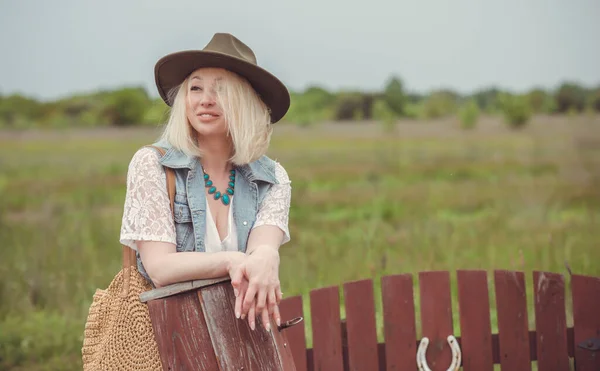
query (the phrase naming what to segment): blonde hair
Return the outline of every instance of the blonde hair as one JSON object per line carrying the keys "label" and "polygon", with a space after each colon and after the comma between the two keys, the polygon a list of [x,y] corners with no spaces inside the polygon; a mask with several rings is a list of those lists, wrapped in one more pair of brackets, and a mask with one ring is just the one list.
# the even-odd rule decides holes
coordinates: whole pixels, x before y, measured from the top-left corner
{"label": "blonde hair", "polygon": [[[233,153],[229,161],[236,165],[243,165],[255,161],[266,153],[270,142],[272,130],[270,111],[247,80],[232,72],[225,71],[223,78],[219,83],[216,96],[217,103],[222,109],[228,128],[227,135],[231,137],[233,145]],[[188,121],[186,113],[186,102],[189,80],[189,75],[180,85],[172,89],[169,93],[169,100],[173,102],[167,122],[161,138],[189,156],[202,156],[203,151],[198,145],[196,138],[195,131]]]}

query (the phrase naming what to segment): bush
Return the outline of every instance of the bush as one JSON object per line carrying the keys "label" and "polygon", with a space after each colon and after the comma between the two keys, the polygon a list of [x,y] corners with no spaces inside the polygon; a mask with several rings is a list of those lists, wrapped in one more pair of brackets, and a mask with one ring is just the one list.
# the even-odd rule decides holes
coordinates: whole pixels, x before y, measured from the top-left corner
{"label": "bush", "polygon": [[364,118],[364,114],[363,110],[364,108],[362,95],[359,93],[342,93],[339,97],[336,104],[335,109],[335,120],[359,120]]}
{"label": "bush", "polygon": [[4,126],[12,128],[23,128],[33,126],[41,118],[42,112],[42,104],[33,99],[17,94],[13,95],[0,98],[0,121]]}
{"label": "bush", "polygon": [[391,132],[394,130],[396,122],[396,112],[393,111],[384,100],[380,99],[375,99],[373,106],[373,118],[381,123],[385,132]]}
{"label": "bush", "polygon": [[104,116],[108,119],[111,124],[118,126],[128,126],[142,124],[144,119],[145,113],[151,102],[146,92],[143,88],[124,88],[108,94],[104,111]]}
{"label": "bush", "polygon": [[424,105],[424,102],[414,103],[410,102],[406,104],[405,109],[405,115],[406,117],[414,119],[418,119],[424,117],[423,109]]}
{"label": "bush", "polygon": [[517,129],[526,125],[531,116],[531,111],[528,100],[526,96],[504,94],[501,98],[501,107],[507,124],[511,127]]}
{"label": "bush", "polygon": [[596,89],[590,94],[589,102],[588,106],[593,110],[597,112],[600,112],[600,87]]}
{"label": "bush", "polygon": [[399,116],[405,114],[405,107],[407,100],[406,96],[404,92],[402,81],[396,77],[392,77],[389,81],[386,86],[383,94],[383,98],[389,109]]}
{"label": "bush", "polygon": [[107,100],[104,96],[104,93],[97,94],[77,96],[62,100],[56,103],[54,108],[50,111],[53,113],[47,116],[55,118],[53,119],[61,123],[60,117],[62,116],[64,121],[70,126],[80,126],[89,127],[106,126],[111,123],[105,115]]}
{"label": "bush", "polygon": [[461,127],[464,129],[473,129],[477,125],[477,121],[479,116],[479,109],[476,102],[474,100],[470,100],[461,107],[459,114],[460,119],[461,123]]}
{"label": "bush", "polygon": [[544,90],[540,89],[534,89],[527,94],[527,99],[530,107],[533,113],[540,113],[544,112],[547,104],[548,94]]}
{"label": "bush", "polygon": [[424,103],[422,113],[423,117],[427,119],[434,119],[448,116],[456,112],[459,95],[450,91],[442,90],[431,93]]}
{"label": "bush", "polygon": [[557,111],[561,113],[567,113],[574,110],[578,112],[582,112],[585,108],[586,94],[585,89],[576,84],[572,83],[564,83],[559,89],[557,93],[555,98]]}
{"label": "bush", "polygon": [[485,112],[493,114],[500,111],[500,107],[499,96],[501,95],[501,91],[496,88],[490,88],[481,90],[472,95],[472,97],[475,101],[480,109]]}
{"label": "bush", "polygon": [[319,121],[328,120],[332,118],[336,98],[335,95],[330,93],[326,90],[319,87],[314,86],[309,88],[302,93],[291,93],[291,103],[290,108],[285,117],[285,120],[293,122],[301,126],[309,126]]}

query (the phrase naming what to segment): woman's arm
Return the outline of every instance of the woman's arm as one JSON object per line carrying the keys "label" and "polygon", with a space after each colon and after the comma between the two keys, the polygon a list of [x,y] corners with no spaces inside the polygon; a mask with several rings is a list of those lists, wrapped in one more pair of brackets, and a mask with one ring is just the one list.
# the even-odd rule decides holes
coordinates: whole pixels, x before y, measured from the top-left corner
{"label": "woman's arm", "polygon": [[260,207],[256,222],[250,234],[246,250],[249,257],[238,266],[233,268],[232,283],[236,292],[236,315],[243,317],[247,314],[251,328],[254,328],[254,314],[261,314],[264,327],[269,329],[269,316],[270,314],[279,326],[280,320],[278,305],[282,297],[279,280],[279,247],[290,240],[288,225],[291,196],[291,183],[285,170],[280,164],[276,164],[275,172],[278,182],[271,187]]}
{"label": "woman's arm", "polygon": [[243,253],[231,252],[208,253],[188,252],[176,253],[176,233],[166,185],[166,178],[164,169],[160,163],[158,154],[155,150],[148,148],[142,148],[136,152],[130,163],[127,178],[127,189],[120,238],[121,243],[139,251],[143,265],[151,279],[156,286],[164,286],[172,283],[196,279],[213,278],[226,276],[230,267],[245,257]]}
{"label": "woman's arm", "polygon": [[238,265],[234,265],[231,271],[232,283],[236,293],[236,301],[235,305],[236,317],[244,318],[247,313],[250,327],[254,330],[256,315],[260,315],[265,328],[270,329],[269,319],[271,315],[279,327],[281,320],[278,305],[282,297],[279,279],[279,264],[280,260],[278,250],[284,237],[283,231],[278,227],[270,225],[262,225],[252,230],[248,241],[247,258]]}
{"label": "woman's arm", "polygon": [[228,275],[232,267],[238,265],[242,260],[246,258],[246,255],[240,252],[219,252],[215,253],[197,252],[177,252],[174,244],[164,242],[146,241],[137,241],[137,245],[143,265],[148,275],[156,287],[166,286],[174,283],[199,279],[205,279],[222,277]]}

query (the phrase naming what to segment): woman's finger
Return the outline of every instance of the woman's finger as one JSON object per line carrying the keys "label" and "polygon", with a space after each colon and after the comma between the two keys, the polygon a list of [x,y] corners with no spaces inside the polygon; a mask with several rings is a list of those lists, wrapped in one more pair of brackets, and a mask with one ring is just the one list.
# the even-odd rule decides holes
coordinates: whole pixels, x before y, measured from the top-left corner
{"label": "woman's finger", "polygon": [[273,318],[278,327],[282,326],[281,325],[281,316],[279,311],[279,307],[278,305],[274,305],[273,310]]}
{"label": "woman's finger", "polygon": [[271,331],[270,323],[269,312],[267,308],[264,308],[261,314],[262,314],[262,320],[263,326],[267,331]]}
{"label": "woman's finger", "polygon": [[278,305],[280,304],[283,296],[283,294],[278,286],[275,290],[276,296],[276,301]]}
{"label": "woman's finger", "polygon": [[255,307],[254,302],[250,307],[248,313],[248,322],[252,330],[255,330],[255,324],[256,318]]}
{"label": "woman's finger", "polygon": [[256,305],[255,298],[257,291],[257,286],[254,284],[249,284],[248,288],[245,294],[242,305],[242,315],[249,313],[250,308]]}
{"label": "woman's finger", "polygon": [[268,291],[267,304],[269,312],[269,316],[273,314],[273,309],[277,304],[276,298],[275,291],[274,289],[271,289]]}
{"label": "woman's finger", "polygon": [[242,304],[246,294],[248,286],[248,282],[244,279],[240,285],[239,288],[239,294],[236,296],[235,301],[235,313],[237,319],[238,318],[244,319],[246,314],[242,314]]}
{"label": "woman's finger", "polygon": [[256,309],[257,313],[261,314],[263,310],[266,309],[266,300],[267,294],[266,289],[262,288],[258,292],[256,303]]}

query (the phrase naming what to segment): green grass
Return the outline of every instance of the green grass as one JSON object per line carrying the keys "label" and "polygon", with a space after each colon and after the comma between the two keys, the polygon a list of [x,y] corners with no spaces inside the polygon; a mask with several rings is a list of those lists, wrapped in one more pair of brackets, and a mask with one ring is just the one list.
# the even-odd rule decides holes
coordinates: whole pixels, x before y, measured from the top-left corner
{"label": "green grass", "polygon": [[[475,130],[465,132],[450,122],[401,123],[391,135],[374,124],[325,124],[305,128],[277,125],[269,155],[283,163],[292,180],[293,191],[290,224],[292,241],[281,249],[281,279],[285,296],[304,295],[306,326],[310,326],[309,290],[361,279],[373,279],[379,340],[383,340],[380,289],[381,276],[408,272],[414,275],[417,314],[419,309],[417,272],[433,270],[450,270],[454,316],[458,314],[455,269],[507,269],[525,271],[528,287],[529,323],[533,329],[532,270],[566,273],[565,261],[574,273],[600,276],[600,227],[600,121],[598,117],[536,118],[531,126],[516,132],[510,132],[493,119],[482,120]],[[155,129],[14,133],[0,133],[0,359],[0,369],[17,370],[81,369],[79,354],[84,321],[95,288],[106,287],[120,266],[119,233],[128,161],[140,146],[153,142]],[[494,306],[493,284],[490,273],[490,303]],[[343,290],[340,286],[342,318],[344,314]],[[493,327],[496,331],[495,314],[492,310]],[[571,303],[567,300],[569,324]],[[456,319],[455,334],[461,333]],[[307,332],[309,346],[312,333]]]}

